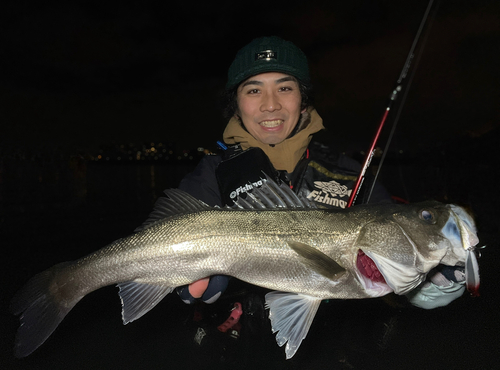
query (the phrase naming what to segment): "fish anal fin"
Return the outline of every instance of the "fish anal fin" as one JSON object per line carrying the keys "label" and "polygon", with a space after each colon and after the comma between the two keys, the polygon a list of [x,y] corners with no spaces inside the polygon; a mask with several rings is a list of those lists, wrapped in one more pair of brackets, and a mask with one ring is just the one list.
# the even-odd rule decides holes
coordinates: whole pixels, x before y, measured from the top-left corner
{"label": "fish anal fin", "polygon": [[175,288],[156,284],[142,283],[132,281],[118,284],[120,297],[122,302],[122,315],[123,323],[126,324],[138,319],[148,312],[162,300],[162,299]]}
{"label": "fish anal fin", "polygon": [[276,338],[277,343],[281,348],[286,342],[285,352],[287,360],[294,356],[302,341],[306,336],[319,306],[321,302],[321,299],[316,298],[305,295],[293,293],[279,292],[276,291],[266,294],[266,306],[270,311],[269,316],[273,333],[277,333]]}
{"label": "fish anal fin", "polygon": [[302,257],[301,260],[306,266],[318,273],[332,280],[338,279],[338,274],[345,272],[345,268],[341,266],[334,260],[322,252],[306,244],[295,241],[287,241],[288,245],[298,254]]}

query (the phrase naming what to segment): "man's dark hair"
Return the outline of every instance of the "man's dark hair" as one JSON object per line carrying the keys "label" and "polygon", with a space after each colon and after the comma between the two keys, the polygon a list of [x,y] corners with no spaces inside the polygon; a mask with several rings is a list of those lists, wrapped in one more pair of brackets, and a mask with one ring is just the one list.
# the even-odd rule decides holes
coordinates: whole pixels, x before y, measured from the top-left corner
{"label": "man's dark hair", "polygon": [[[221,96],[221,104],[223,108],[223,114],[224,118],[228,120],[233,117],[236,113],[238,109],[237,100],[237,92],[239,85],[228,90],[224,90]],[[297,79],[301,96],[301,110],[313,105],[313,100],[312,85],[308,83],[304,83]]]}

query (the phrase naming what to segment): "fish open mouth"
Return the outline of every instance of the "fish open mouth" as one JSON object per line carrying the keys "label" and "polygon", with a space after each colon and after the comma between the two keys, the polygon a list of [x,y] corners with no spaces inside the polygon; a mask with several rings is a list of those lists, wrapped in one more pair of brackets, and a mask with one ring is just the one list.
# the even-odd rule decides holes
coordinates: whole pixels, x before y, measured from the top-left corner
{"label": "fish open mouth", "polygon": [[374,261],[369,257],[361,250],[358,250],[357,262],[356,263],[358,269],[361,274],[370,280],[377,283],[382,283],[387,284],[384,277],[377,267]]}
{"label": "fish open mouth", "polygon": [[389,285],[373,259],[368,256],[359,248],[356,260],[357,274],[359,280],[368,294],[373,297],[379,297],[385,295],[394,291]]}

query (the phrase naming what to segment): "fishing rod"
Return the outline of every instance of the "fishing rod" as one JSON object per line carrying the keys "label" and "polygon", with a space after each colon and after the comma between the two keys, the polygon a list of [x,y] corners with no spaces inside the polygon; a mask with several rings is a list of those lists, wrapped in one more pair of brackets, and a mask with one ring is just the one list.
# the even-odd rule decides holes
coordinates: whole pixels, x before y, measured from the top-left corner
{"label": "fishing rod", "polygon": [[[385,110],[373,140],[365,158],[363,165],[350,196],[348,203],[346,207],[351,207],[354,203],[365,178],[365,175],[368,168],[375,153],[375,148],[387,118],[395,100],[403,89],[403,82],[407,75],[414,57],[414,52],[429,15],[434,0],[430,0],[423,17],[417,32],[402,70],[396,83],[395,87],[391,92],[388,104]],[[384,154],[387,149],[399,117],[403,103],[401,105],[397,117],[393,125],[393,129],[389,138]],[[375,178],[368,196],[369,201],[376,179]],[[408,83],[408,88],[405,92],[405,98],[410,85]],[[411,76],[413,77],[414,70]],[[380,170],[381,163],[379,167]]]}

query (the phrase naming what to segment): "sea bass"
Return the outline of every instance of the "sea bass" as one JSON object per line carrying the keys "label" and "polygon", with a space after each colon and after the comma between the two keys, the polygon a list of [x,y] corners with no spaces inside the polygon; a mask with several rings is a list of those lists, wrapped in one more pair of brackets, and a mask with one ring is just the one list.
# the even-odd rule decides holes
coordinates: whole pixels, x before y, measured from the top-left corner
{"label": "sea bass", "polygon": [[305,337],[321,301],[325,299],[357,299],[383,296],[389,293],[406,294],[420,285],[430,270],[440,264],[465,266],[468,287],[476,291],[479,284],[478,266],[473,250],[478,241],[475,224],[470,215],[461,207],[434,202],[406,205],[376,205],[358,206],[342,210],[326,210],[313,208],[306,199],[300,199],[285,185],[278,186],[268,178],[260,188],[248,193],[246,200],[239,198],[234,209],[210,207],[178,189],[166,190],[166,196],[158,200],[150,217],[135,233],[76,261],[59,264],[33,277],[12,299],[11,309],[22,321],[16,336],[15,353],[19,358],[29,355],[47,339],[70,310],[87,294],[102,287],[117,283],[122,304],[122,317],[125,324],[140,318],[177,287],[211,275],[224,274],[272,290],[265,297],[273,332],[279,345],[287,344],[285,350],[287,358],[292,357]]}

